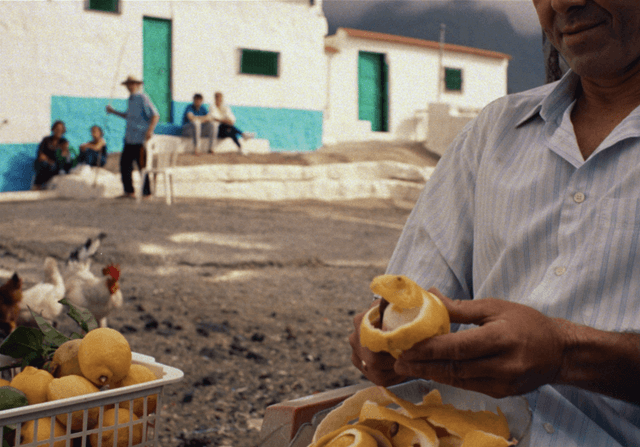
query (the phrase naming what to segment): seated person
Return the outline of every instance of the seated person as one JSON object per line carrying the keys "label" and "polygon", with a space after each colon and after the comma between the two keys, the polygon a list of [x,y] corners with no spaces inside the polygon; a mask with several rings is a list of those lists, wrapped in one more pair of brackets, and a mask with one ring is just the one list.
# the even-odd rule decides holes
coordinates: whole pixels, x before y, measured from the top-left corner
{"label": "seated person", "polygon": [[35,177],[33,188],[39,190],[54,176],[63,170],[68,172],[71,166],[71,159],[69,151],[69,143],[63,136],[66,131],[65,123],[61,121],[56,121],[52,126],[52,135],[45,137],[41,142],[38,148],[36,159],[34,163]]}
{"label": "seated person", "polygon": [[198,155],[200,151],[200,137],[209,137],[210,140],[209,151],[211,151],[214,137],[213,125],[209,117],[209,111],[206,105],[203,104],[203,96],[197,92],[193,97],[193,103],[188,106],[185,111],[183,117],[182,135],[185,136],[193,137],[195,155]]}
{"label": "seated person", "polygon": [[95,125],[91,127],[92,141],[80,145],[80,153],[77,159],[77,164],[86,164],[90,166],[96,166],[101,167],[105,165],[106,161],[106,152],[107,154],[106,144],[101,127]]}
{"label": "seated person", "polygon": [[236,119],[230,108],[223,103],[223,94],[220,92],[215,92],[215,105],[211,114],[211,120],[219,123],[218,134],[219,139],[230,137],[238,147],[238,152],[242,155],[242,148],[237,136],[241,136],[245,139],[253,138],[253,134],[243,132],[236,127],[235,124]]}

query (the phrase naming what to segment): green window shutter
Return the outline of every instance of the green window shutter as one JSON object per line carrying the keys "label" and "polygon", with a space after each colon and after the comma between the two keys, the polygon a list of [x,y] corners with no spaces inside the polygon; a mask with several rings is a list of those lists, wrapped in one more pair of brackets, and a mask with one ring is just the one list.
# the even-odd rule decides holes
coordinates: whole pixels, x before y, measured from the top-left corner
{"label": "green window shutter", "polygon": [[278,67],[279,53],[273,52],[254,50],[242,49],[240,73],[245,74],[250,74],[271,76],[278,77]]}
{"label": "green window shutter", "polygon": [[107,12],[111,12],[118,13],[119,0],[89,0],[88,5],[88,9],[102,11]]}
{"label": "green window shutter", "polygon": [[462,70],[460,69],[445,68],[445,90],[450,91],[462,91]]}

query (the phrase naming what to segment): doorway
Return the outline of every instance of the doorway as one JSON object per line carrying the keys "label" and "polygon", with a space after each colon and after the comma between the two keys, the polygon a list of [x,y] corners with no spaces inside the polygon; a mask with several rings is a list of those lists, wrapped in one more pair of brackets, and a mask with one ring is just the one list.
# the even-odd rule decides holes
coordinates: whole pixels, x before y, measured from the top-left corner
{"label": "doorway", "polygon": [[171,88],[172,39],[172,22],[168,20],[144,17],[143,22],[143,78],[145,91],[149,96],[160,114],[160,122],[171,122],[172,93]]}
{"label": "doorway", "polygon": [[370,121],[371,125],[372,131],[388,131],[388,66],[386,62],[384,54],[360,51],[358,59],[358,101],[359,119]]}

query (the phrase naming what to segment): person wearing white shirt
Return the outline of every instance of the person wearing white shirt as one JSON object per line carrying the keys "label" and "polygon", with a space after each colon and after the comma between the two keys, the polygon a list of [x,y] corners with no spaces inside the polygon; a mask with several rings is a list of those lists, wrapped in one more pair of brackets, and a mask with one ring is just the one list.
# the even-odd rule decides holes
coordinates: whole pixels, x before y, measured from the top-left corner
{"label": "person wearing white shirt", "polygon": [[240,135],[244,139],[249,139],[253,137],[253,134],[244,132],[235,127],[236,118],[229,107],[224,102],[222,92],[216,92],[214,96],[215,102],[214,106],[210,112],[211,120],[219,123],[218,132],[218,138],[221,140],[228,137],[231,138],[238,147],[238,152],[242,154],[242,147],[239,140]]}
{"label": "person wearing white shirt", "polygon": [[386,272],[404,275],[440,296],[450,315],[453,332],[419,342],[396,359],[385,353],[373,353],[359,344],[359,328],[363,312],[354,317],[355,330],[350,337],[353,364],[374,383],[387,386],[416,376],[497,397],[524,395],[532,408],[531,444],[539,447],[640,446],[640,276],[640,96],[640,2],[624,0],[532,0],[545,33],[572,69],[558,82],[496,100],[460,133],[438,164],[406,224]]}

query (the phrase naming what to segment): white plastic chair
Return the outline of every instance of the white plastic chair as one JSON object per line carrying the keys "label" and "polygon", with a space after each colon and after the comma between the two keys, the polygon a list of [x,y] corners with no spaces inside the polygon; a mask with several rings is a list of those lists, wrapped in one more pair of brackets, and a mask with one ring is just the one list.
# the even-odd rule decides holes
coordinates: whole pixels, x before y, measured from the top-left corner
{"label": "white plastic chair", "polygon": [[158,135],[154,135],[146,144],[146,165],[141,174],[141,184],[139,189],[141,192],[144,182],[144,178],[149,174],[150,186],[153,194],[156,188],[157,175],[162,174],[164,178],[166,200],[168,205],[172,204],[173,194],[173,168],[177,165],[178,147],[176,137]]}

